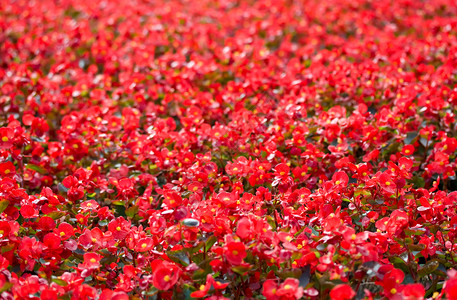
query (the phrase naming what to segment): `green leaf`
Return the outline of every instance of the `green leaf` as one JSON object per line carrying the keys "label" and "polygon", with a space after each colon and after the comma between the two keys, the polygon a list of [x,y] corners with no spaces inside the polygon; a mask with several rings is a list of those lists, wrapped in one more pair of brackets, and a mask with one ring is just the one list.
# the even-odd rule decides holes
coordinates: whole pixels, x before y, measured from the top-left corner
{"label": "green leaf", "polygon": [[205,242],[202,241],[200,242],[195,246],[190,248],[187,248],[189,254],[193,254],[196,253],[205,246]]}
{"label": "green leaf", "polygon": [[108,220],[100,220],[98,223],[99,226],[104,226],[108,225],[109,221],[108,223]]}
{"label": "green leaf", "polygon": [[192,218],[187,218],[182,221],[184,226],[191,227],[198,227],[200,224],[201,223],[197,220]]}
{"label": "green leaf", "polygon": [[30,164],[26,164],[25,168],[26,167],[28,169],[33,170],[41,174],[46,174],[48,173],[47,170],[42,167],[38,166],[39,165]]}
{"label": "green leaf", "polygon": [[188,266],[190,262],[186,252],[185,249],[181,249],[183,250],[171,251],[170,251],[166,253],[169,258],[173,261],[179,264],[184,266]]}
{"label": "green leaf", "polygon": [[57,185],[59,191],[63,193],[67,193],[68,192],[68,188],[66,188],[63,184],[59,183],[58,186]]}
{"label": "green leaf", "polygon": [[5,246],[1,247],[1,252],[2,254],[6,252],[11,251],[13,248],[14,250],[14,244],[8,244]]}
{"label": "green leaf", "polygon": [[4,200],[0,201],[0,213],[1,213],[8,207],[9,203],[9,201],[7,200]]}
{"label": "green leaf", "polygon": [[425,186],[425,182],[424,178],[420,176],[417,176],[413,178],[412,181],[414,184],[415,188],[421,188]]}
{"label": "green leaf", "polygon": [[0,293],[1,293],[10,289],[13,285],[12,283],[7,282],[5,283],[4,283],[2,287],[0,289]]}
{"label": "green leaf", "polygon": [[364,195],[365,196],[371,196],[371,192],[369,190],[361,189],[360,190],[356,190],[354,193],[354,196]]}
{"label": "green leaf", "polygon": [[288,278],[295,278],[299,279],[301,277],[302,273],[303,272],[299,269],[297,268],[293,268],[291,269],[282,269],[278,272],[277,273],[278,277],[279,277],[284,280]]}
{"label": "green leaf", "polygon": [[46,215],[48,216],[55,220],[56,220],[66,215],[66,213],[64,212],[58,211],[54,211]]}
{"label": "green leaf", "polygon": [[245,266],[239,265],[241,266],[232,267],[232,271],[240,275],[242,275],[249,271],[251,268],[251,266]]}
{"label": "green leaf", "polygon": [[420,269],[419,269],[418,274],[421,278],[422,277],[426,276],[434,272],[439,266],[439,262],[435,260],[433,260],[427,263]]}
{"label": "green leaf", "polygon": [[299,279],[299,285],[304,288],[309,284],[311,276],[310,270],[310,265],[307,265],[301,269],[302,271],[302,273]]}
{"label": "green leaf", "polygon": [[267,223],[274,229],[272,230],[276,230],[276,224],[274,218],[272,216],[268,215],[266,218]]}
{"label": "green leaf", "polygon": [[209,249],[217,242],[217,238],[213,235],[211,236],[206,240],[205,251],[211,250]]}
{"label": "green leaf", "polygon": [[127,209],[126,209],[125,213],[128,217],[132,218],[138,213],[139,207],[137,206],[133,206],[131,207]]}
{"label": "green leaf", "polygon": [[408,245],[410,245],[414,243],[414,241],[410,238],[405,238],[404,242]]}
{"label": "green leaf", "polygon": [[425,249],[427,247],[423,244],[410,244],[407,246],[409,250],[414,251],[421,251]]}
{"label": "green leaf", "polygon": [[392,256],[391,261],[395,267],[401,269],[405,274],[409,273],[409,269],[405,261],[399,257],[393,257]]}
{"label": "green leaf", "polygon": [[[123,203],[121,204],[123,205],[115,205],[114,208],[115,212],[120,216],[121,216],[125,217],[126,215],[126,209]],[[121,201],[116,201],[119,202]]]}
{"label": "green leaf", "polygon": [[192,277],[193,280],[202,280],[207,278],[207,274],[208,274],[207,270],[201,269],[196,270],[193,274]]}
{"label": "green leaf", "polygon": [[416,235],[423,235],[425,233],[425,229],[423,228],[417,228],[411,229],[413,228],[408,228],[404,230],[405,234],[405,235],[409,236]]}
{"label": "green leaf", "polygon": [[52,279],[52,281],[53,282],[59,285],[64,287],[68,285],[69,284],[65,281],[59,278],[56,278]]}
{"label": "green leaf", "polygon": [[205,259],[205,254],[203,253],[195,253],[197,254],[193,254],[191,258],[192,262],[196,263],[198,266],[202,268],[202,264],[205,264],[208,260],[208,267],[209,265],[209,260],[207,259]]}

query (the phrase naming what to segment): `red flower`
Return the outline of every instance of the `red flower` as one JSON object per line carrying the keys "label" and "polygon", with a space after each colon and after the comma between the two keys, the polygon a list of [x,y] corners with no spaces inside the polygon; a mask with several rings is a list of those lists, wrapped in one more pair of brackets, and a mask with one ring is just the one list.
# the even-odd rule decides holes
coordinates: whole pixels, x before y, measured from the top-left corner
{"label": "red flower", "polygon": [[375,149],[364,156],[363,159],[364,162],[377,161],[377,160],[379,156],[379,152],[380,154],[379,150]]}
{"label": "red flower", "polygon": [[349,183],[349,178],[347,174],[344,172],[340,171],[333,174],[332,180],[336,187],[347,187],[348,181]]}
{"label": "red flower", "polygon": [[245,171],[245,166],[241,164],[237,163],[228,163],[225,168],[228,175],[240,175],[244,173]]}
{"label": "red flower", "polygon": [[28,205],[23,205],[20,210],[21,215],[25,218],[34,218],[38,217],[38,212],[37,210],[32,207],[34,206]]}
{"label": "red flower", "polygon": [[0,149],[8,149],[12,147],[13,145],[14,133],[12,129],[10,128],[3,127],[1,128],[0,129]]}
{"label": "red flower", "polygon": [[201,285],[199,289],[200,290],[194,291],[196,292],[191,293],[191,297],[197,298],[201,298],[206,296],[208,291],[213,287],[214,289],[219,290],[225,289],[229,284],[228,282],[226,283],[221,283],[215,280],[214,279],[211,274],[207,275],[206,283],[205,285]]}
{"label": "red flower", "polygon": [[386,297],[390,297],[400,292],[401,288],[401,283],[403,282],[405,275],[401,270],[393,268],[391,265],[385,265],[378,270],[378,273],[382,274],[384,273],[382,280],[376,283],[383,287],[383,292]]}
{"label": "red flower", "polygon": [[396,191],[396,186],[392,178],[386,173],[382,173],[378,178],[378,181],[383,191],[390,194],[394,194]]}
{"label": "red flower", "polygon": [[38,228],[44,231],[49,231],[53,230],[56,226],[56,224],[54,220],[50,217],[46,216],[42,216],[38,222]]}
{"label": "red flower", "polygon": [[11,231],[11,228],[10,224],[6,221],[0,221],[0,239],[3,239],[8,237]]}
{"label": "red flower", "polygon": [[276,293],[276,294],[282,298],[287,299],[298,299],[302,297],[303,295],[303,288],[299,286],[299,280],[295,278],[287,278],[279,287],[279,288]]}
{"label": "red flower", "polygon": [[168,262],[164,261],[156,265],[152,275],[153,277],[153,284],[157,289],[162,290],[168,290],[174,286],[178,280],[180,273],[180,269],[175,265]]}
{"label": "red flower", "polygon": [[408,284],[403,288],[402,293],[405,300],[420,300],[424,299],[425,293],[426,292],[424,286],[421,284]]}
{"label": "red flower", "polygon": [[[211,283],[209,281],[208,283],[208,278],[207,281],[205,285],[201,285],[199,288],[199,290],[192,292],[190,296],[194,298],[202,298],[206,296],[208,292],[211,287]],[[210,276],[209,274],[208,276]]]}
{"label": "red flower", "polygon": [[290,167],[286,164],[283,163],[276,165],[275,170],[275,176],[283,178],[287,178],[289,174],[290,170]]}
{"label": "red flower", "polygon": [[231,264],[236,265],[240,265],[243,261],[243,260],[247,255],[245,248],[245,245],[241,242],[229,242],[224,248],[225,257]]}
{"label": "red flower", "polygon": [[89,269],[96,269],[100,267],[100,261],[102,258],[102,256],[96,253],[85,253],[84,256],[84,261],[82,265],[80,265],[80,268]]}
{"label": "red flower", "polygon": [[234,207],[236,204],[236,199],[234,193],[222,192],[217,195],[218,202],[224,207]]}
{"label": "red flower", "polygon": [[264,282],[262,291],[262,295],[266,297],[267,300],[274,300],[279,299],[279,296],[277,295],[278,285],[276,282],[276,280],[270,279],[269,279]]}
{"label": "red flower", "polygon": [[138,194],[138,193],[134,188],[134,184],[135,182],[133,178],[123,178],[118,181],[118,185],[117,186],[119,191],[118,196],[118,198],[125,199],[130,198]]}
{"label": "red flower", "polygon": [[145,252],[150,250],[153,249],[154,245],[153,239],[149,238],[143,238],[139,240],[138,241],[135,247],[135,251],[141,252]]}
{"label": "red flower", "polygon": [[43,243],[50,249],[57,249],[60,247],[61,241],[60,236],[59,236],[54,233],[49,233],[45,235],[43,239]]}
{"label": "red flower", "polygon": [[80,245],[84,247],[85,248],[89,248],[93,246],[97,247],[101,246],[105,239],[103,232],[98,228],[93,228],[92,230],[86,229],[85,229],[84,233],[80,235],[78,240]]}
{"label": "red flower", "polygon": [[203,185],[198,182],[193,182],[188,185],[188,190],[194,193],[201,193],[204,187]]}
{"label": "red flower", "polygon": [[81,204],[80,208],[82,212],[92,211],[92,210],[96,211],[100,207],[98,203],[97,202],[93,200],[88,200],[90,201],[86,201]]}
{"label": "red flower", "polygon": [[16,174],[16,169],[14,165],[11,161],[7,161],[9,162],[0,163],[0,175],[3,177],[11,177]]}
{"label": "red flower", "polygon": [[348,300],[353,298],[357,295],[356,294],[350,286],[346,284],[339,284],[332,289],[330,293],[330,298],[336,300]]}
{"label": "red flower", "polygon": [[164,197],[165,197],[163,202],[168,206],[166,207],[173,208],[178,207],[181,205],[182,199],[180,195],[177,192],[169,190],[164,192]]}
{"label": "red flower", "polygon": [[402,230],[407,227],[409,220],[408,214],[405,212],[400,210],[396,210],[394,211],[393,211],[388,220],[386,226],[386,231],[391,234],[393,235],[394,234],[400,230]]}
{"label": "red flower", "polygon": [[253,233],[252,222],[246,217],[244,217],[238,221],[238,225],[237,228],[236,233],[241,239],[245,239],[252,235]]}
{"label": "red flower", "polygon": [[119,217],[108,224],[108,228],[111,232],[113,236],[116,240],[124,239],[127,235],[129,231],[131,225],[129,221],[125,220],[123,217]]}
{"label": "red flower", "polygon": [[76,187],[78,184],[78,179],[76,177],[72,176],[67,176],[67,177],[63,179],[62,184],[68,189],[73,188],[71,187]]}
{"label": "red flower", "polygon": [[54,231],[57,235],[61,237],[62,240],[66,240],[73,236],[74,234],[74,227],[67,223],[61,223],[58,228],[57,227]]}
{"label": "red flower", "polygon": [[125,292],[121,291],[115,291],[108,289],[104,289],[100,295],[99,300],[128,300],[129,298],[129,297]]}
{"label": "red flower", "polygon": [[448,274],[449,278],[444,284],[443,288],[448,300],[457,300],[457,271],[453,269],[452,269],[448,271]]}
{"label": "red flower", "polygon": [[402,154],[405,155],[413,155],[415,150],[414,146],[412,145],[405,145],[402,150]]}

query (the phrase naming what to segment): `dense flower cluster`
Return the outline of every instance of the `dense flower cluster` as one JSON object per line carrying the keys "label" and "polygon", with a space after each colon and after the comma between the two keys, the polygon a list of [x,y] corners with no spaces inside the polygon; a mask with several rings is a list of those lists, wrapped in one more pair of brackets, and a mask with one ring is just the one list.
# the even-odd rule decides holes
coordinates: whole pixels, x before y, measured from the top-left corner
{"label": "dense flower cluster", "polygon": [[455,0],[337,0],[198,0],[127,0],[95,1],[66,0],[0,0],[0,295],[2,299],[257,299],[289,300],[298,299],[457,299],[457,182],[455,178],[457,146],[457,6]]}

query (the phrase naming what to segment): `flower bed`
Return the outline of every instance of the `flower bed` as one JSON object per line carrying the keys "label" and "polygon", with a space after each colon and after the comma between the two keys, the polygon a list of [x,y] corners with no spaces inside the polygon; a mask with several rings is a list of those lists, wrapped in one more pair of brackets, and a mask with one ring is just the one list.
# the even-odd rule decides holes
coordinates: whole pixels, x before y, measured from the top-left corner
{"label": "flower bed", "polygon": [[457,7],[453,0],[414,1],[408,0],[343,0],[333,1],[249,0],[87,1],[69,0],[53,1],[7,0],[0,3],[0,295],[2,299],[333,299],[457,299],[457,204],[456,157]]}

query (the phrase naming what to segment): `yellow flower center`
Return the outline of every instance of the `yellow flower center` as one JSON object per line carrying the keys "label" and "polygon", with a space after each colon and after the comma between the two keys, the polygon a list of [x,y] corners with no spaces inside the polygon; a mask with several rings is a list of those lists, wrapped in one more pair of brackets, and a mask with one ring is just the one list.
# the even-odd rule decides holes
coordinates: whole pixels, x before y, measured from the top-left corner
{"label": "yellow flower center", "polygon": [[164,277],[164,281],[166,282],[170,281],[170,276],[169,275],[165,275]]}
{"label": "yellow flower center", "polygon": [[2,136],[2,141],[5,142],[7,142],[9,140],[8,137],[4,136],[3,138]]}

